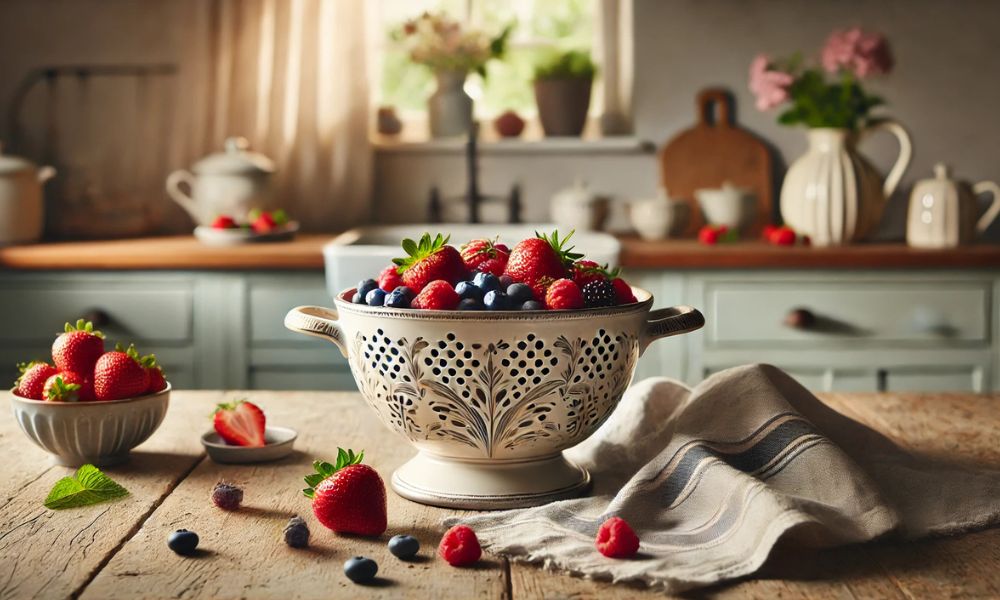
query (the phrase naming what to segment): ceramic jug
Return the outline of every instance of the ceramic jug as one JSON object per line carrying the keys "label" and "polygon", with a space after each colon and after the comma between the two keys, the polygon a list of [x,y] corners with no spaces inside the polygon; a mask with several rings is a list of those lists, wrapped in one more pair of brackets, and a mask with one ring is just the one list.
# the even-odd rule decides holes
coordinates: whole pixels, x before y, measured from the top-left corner
{"label": "ceramic jug", "polygon": [[34,242],[41,238],[44,225],[44,211],[42,185],[56,174],[55,168],[49,166],[37,167],[34,163],[18,157],[3,154],[0,144],[0,246]]}
{"label": "ceramic jug", "polygon": [[[979,234],[984,232],[1000,213],[1000,186],[990,181],[984,181],[971,185],[966,182],[952,179],[946,166],[941,163],[934,166],[935,177],[917,182],[911,193],[907,223],[907,243],[911,246],[927,248],[948,248],[973,242]],[[992,195],[992,203],[980,218],[977,196],[987,192]]]}
{"label": "ceramic jug", "polygon": [[[809,235],[814,246],[830,246],[848,244],[863,239],[878,226],[887,201],[896,188],[909,164],[912,153],[912,144],[908,132],[899,124],[892,121],[882,121],[859,132],[833,128],[815,128],[808,131],[809,150],[791,165],[785,177],[781,192],[780,207],[784,222],[801,234]],[[900,153],[884,182],[876,169],[857,149],[858,140],[880,129],[893,134],[899,142]]]}
{"label": "ceramic jug", "polygon": [[228,215],[239,223],[244,223],[251,208],[267,208],[271,206],[271,177],[274,172],[273,162],[263,155],[249,151],[249,142],[243,137],[232,137],[225,140],[224,151],[207,156],[195,164],[190,171],[181,170],[171,173],[166,180],[166,188],[172,199],[187,211],[198,225],[209,225],[218,215]]}

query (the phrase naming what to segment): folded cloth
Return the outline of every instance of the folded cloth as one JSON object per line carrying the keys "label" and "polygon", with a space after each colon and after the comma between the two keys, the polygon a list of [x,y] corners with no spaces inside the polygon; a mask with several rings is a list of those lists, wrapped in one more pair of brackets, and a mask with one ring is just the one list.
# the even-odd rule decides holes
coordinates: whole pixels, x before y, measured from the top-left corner
{"label": "folded cloth", "polygon": [[[881,434],[829,408],[784,372],[769,365],[748,365],[718,373],[693,389],[666,378],[651,378],[633,385],[609,420],[589,439],[565,454],[591,472],[595,483],[591,496],[530,508],[447,519],[446,526],[461,522],[473,526],[487,551],[600,579],[643,582],[677,592],[751,574],[761,566],[778,540],[817,547],[867,541],[887,533],[905,539],[958,532],[1000,521],[1000,471],[970,470],[931,462],[905,452]],[[607,559],[596,551],[594,541],[599,524],[613,515],[629,521],[641,540],[639,556],[626,560]]]}

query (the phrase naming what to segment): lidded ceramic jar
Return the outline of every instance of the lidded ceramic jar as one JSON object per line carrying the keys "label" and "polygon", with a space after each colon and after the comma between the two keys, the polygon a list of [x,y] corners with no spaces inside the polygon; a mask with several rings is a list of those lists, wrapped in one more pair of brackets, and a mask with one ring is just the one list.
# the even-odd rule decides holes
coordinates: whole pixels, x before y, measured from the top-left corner
{"label": "lidded ceramic jar", "polygon": [[654,198],[631,200],[628,205],[630,221],[640,237],[646,240],[661,240],[677,234],[686,227],[690,211],[690,205],[685,202],[672,200],[667,189],[661,187]]}
{"label": "lidded ceramic jar", "polygon": [[34,163],[22,158],[4,154],[0,143],[0,246],[34,242],[41,238],[44,226],[44,209],[42,185],[56,174],[55,168],[49,166],[37,167]]}
{"label": "lidded ceramic jar", "polygon": [[[983,181],[972,185],[963,181],[952,179],[945,164],[937,163],[934,168],[935,178],[918,181],[911,192],[907,223],[907,242],[910,246],[929,248],[948,248],[973,242],[1000,214],[1000,188],[995,182]],[[980,218],[977,196],[990,191],[993,203]]]}
{"label": "lidded ceramic jar", "polygon": [[594,193],[584,181],[577,179],[572,186],[559,191],[553,195],[550,207],[552,219],[558,226],[567,230],[586,231],[600,231],[603,227],[609,212],[609,200],[605,197]]}
{"label": "lidded ceramic jar", "polygon": [[172,199],[188,212],[197,224],[208,225],[218,215],[229,215],[239,223],[244,222],[249,211],[254,208],[271,207],[271,179],[275,170],[274,163],[266,156],[249,150],[249,142],[243,137],[230,137],[225,140],[224,151],[212,154],[198,161],[190,170],[179,170],[170,174],[166,181],[166,188]]}

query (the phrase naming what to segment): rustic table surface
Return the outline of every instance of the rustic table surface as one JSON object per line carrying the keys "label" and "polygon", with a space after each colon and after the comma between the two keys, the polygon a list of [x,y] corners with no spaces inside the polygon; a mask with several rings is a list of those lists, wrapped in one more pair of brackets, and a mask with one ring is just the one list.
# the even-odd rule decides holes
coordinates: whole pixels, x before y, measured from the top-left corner
{"label": "rustic table surface", "polygon": [[[72,470],[51,466],[45,453],[29,443],[9,416],[0,421],[0,599],[11,598],[333,598],[616,598],[663,597],[656,591],[585,580],[487,555],[476,568],[453,569],[434,555],[442,518],[452,512],[411,503],[389,492],[389,530],[379,540],[337,536],[319,526],[300,491],[313,458],[333,456],[338,446],[367,450],[365,459],[386,476],[413,453],[405,442],[387,431],[354,393],[246,392],[174,392],[165,422],[153,437],[137,449],[127,465],[105,470],[132,493],[126,499],[82,508],[52,512],[41,504],[52,485]],[[1000,533],[999,529],[905,545],[876,544],[811,553],[778,552],[757,578],[704,590],[692,596],[727,598],[897,598],[1000,597]],[[1000,465],[1000,396],[945,394],[825,394],[824,399],[835,408],[882,431],[909,449],[933,455],[961,455],[969,464]],[[203,454],[198,436],[211,425],[207,416],[217,402],[245,396],[264,407],[272,424],[292,426],[300,431],[295,455],[271,464],[240,466],[215,464]],[[357,553],[373,557],[380,565],[378,584],[362,589],[349,582],[342,573],[343,560]],[[207,496],[219,480],[233,481],[245,488],[244,509],[230,514],[213,507]],[[313,533],[309,550],[290,550],[281,540],[281,531],[291,514],[305,515]],[[417,536],[422,544],[421,561],[406,563],[393,558],[386,549],[387,537],[403,531]],[[193,559],[177,556],[166,547],[167,534],[181,527],[198,532],[203,551]]]}

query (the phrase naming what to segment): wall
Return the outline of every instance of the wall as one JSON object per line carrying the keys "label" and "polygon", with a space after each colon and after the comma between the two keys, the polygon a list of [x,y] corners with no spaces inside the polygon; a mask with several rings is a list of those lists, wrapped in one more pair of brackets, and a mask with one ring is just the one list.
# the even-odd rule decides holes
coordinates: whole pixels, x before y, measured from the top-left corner
{"label": "wall", "polygon": [[[730,88],[736,95],[738,119],[747,127],[774,144],[783,163],[803,153],[806,144],[801,130],[777,126],[773,114],[758,114],[746,89],[747,66],[755,53],[785,54],[819,49],[830,29],[858,25],[886,32],[893,45],[898,66],[891,76],[871,86],[890,102],[887,112],[905,124],[912,134],[916,151],[885,228],[888,237],[902,235],[901,210],[913,181],[930,176],[933,163],[945,160],[962,178],[1000,180],[1000,38],[995,29],[1000,20],[1000,2],[967,0],[946,3],[939,0],[709,0],[635,0],[635,58],[634,117],[637,137],[659,144],[694,121],[693,97],[700,88],[715,84]],[[577,177],[587,178],[597,188],[624,197],[652,194],[658,181],[654,155],[597,155],[484,156],[481,173],[493,190],[504,189],[511,179],[523,182],[529,217],[545,219],[548,196]],[[427,188],[435,181],[461,189],[462,162],[459,154],[429,156],[380,153],[377,159],[377,210],[396,219],[421,218]],[[894,156],[895,143],[888,138],[874,138],[864,144],[864,152],[885,170]],[[1000,226],[994,225],[990,233],[1000,234]]]}

